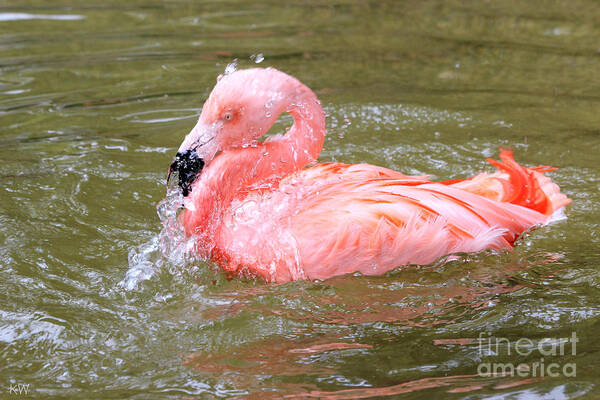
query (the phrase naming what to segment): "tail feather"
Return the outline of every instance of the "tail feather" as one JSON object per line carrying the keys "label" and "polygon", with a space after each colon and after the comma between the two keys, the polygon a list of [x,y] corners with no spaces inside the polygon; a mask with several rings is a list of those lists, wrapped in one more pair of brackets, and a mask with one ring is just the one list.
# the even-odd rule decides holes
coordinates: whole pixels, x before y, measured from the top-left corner
{"label": "tail feather", "polygon": [[502,149],[500,153],[500,161],[492,159],[486,159],[489,163],[497,167],[498,171],[492,174],[481,174],[471,179],[456,183],[452,182],[451,185],[502,202],[510,203],[528,208],[549,216],[572,201],[567,196],[560,192],[560,188],[548,177],[543,174],[558,169],[547,165],[528,168],[522,166],[514,160],[513,151],[508,149]]}

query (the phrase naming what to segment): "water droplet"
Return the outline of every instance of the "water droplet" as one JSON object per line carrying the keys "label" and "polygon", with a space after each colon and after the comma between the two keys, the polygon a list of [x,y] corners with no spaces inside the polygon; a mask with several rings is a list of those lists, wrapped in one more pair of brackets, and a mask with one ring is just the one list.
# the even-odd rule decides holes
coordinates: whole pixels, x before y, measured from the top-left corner
{"label": "water droplet", "polygon": [[236,71],[238,62],[238,60],[237,58],[233,60],[233,62],[228,64],[225,69],[224,74],[227,75],[228,75]]}
{"label": "water droplet", "polygon": [[260,53],[256,55],[255,60],[254,60],[257,64],[262,62],[264,59],[264,55],[261,53]]}

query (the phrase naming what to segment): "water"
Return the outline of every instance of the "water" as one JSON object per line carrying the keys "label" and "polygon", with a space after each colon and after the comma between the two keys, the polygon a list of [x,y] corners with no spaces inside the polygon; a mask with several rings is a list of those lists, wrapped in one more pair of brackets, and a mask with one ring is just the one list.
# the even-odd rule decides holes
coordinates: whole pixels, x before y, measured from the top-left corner
{"label": "water", "polygon": [[[595,1],[409,2],[220,2],[164,1],[52,2],[8,0],[0,11],[0,360],[0,398],[19,387],[38,398],[214,398],[232,396],[256,398],[354,398],[372,396],[400,398],[593,398],[598,396],[600,286],[599,215],[600,87],[600,7]],[[165,176],[175,151],[195,120],[216,79],[235,58],[239,68],[272,66],[292,74],[315,90],[328,114],[328,135],[321,161],[369,162],[413,174],[435,174],[439,179],[464,178],[487,168],[484,158],[497,155],[498,146],[513,147],[517,159],[527,165],[552,164],[562,168],[550,175],[573,200],[565,219],[527,235],[512,253],[470,256],[427,267],[411,267],[380,277],[339,277],[323,282],[297,282],[278,286],[250,280],[228,279],[209,264],[188,259],[186,243],[171,252],[159,252],[162,225],[155,208],[165,197]],[[576,353],[543,357],[546,365],[576,363],[576,378],[561,371],[558,377],[477,376],[481,363],[533,364],[543,358],[539,351],[524,356],[513,353],[518,339],[570,338],[574,331],[578,339]],[[490,334],[511,341],[512,355],[504,343],[494,355],[482,351],[477,339]],[[282,131],[291,121],[283,117],[273,131]]]}

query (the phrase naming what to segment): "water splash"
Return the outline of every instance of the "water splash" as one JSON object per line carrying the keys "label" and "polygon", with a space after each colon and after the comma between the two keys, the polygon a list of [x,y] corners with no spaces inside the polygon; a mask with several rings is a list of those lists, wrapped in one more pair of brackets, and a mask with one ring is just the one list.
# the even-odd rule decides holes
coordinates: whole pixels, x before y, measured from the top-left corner
{"label": "water splash", "polygon": [[151,278],[166,267],[172,274],[176,274],[194,255],[194,239],[186,237],[183,227],[177,220],[177,215],[183,201],[183,197],[178,187],[168,188],[166,197],[157,204],[157,213],[162,224],[162,228],[159,234],[154,236],[148,241],[130,250],[128,257],[129,268],[119,285],[127,290],[133,290],[143,281]]}
{"label": "water splash", "polygon": [[274,103],[274,101],[273,99],[269,99],[264,106],[266,110],[265,115],[266,118],[270,118],[272,116],[272,112],[271,111],[273,107]]}

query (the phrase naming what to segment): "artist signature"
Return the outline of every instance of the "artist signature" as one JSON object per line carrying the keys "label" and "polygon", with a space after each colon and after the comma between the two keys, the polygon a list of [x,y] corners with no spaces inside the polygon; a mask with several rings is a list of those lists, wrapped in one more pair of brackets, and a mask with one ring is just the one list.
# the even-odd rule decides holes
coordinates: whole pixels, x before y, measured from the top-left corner
{"label": "artist signature", "polygon": [[9,394],[13,394],[18,395],[23,394],[27,395],[29,393],[30,385],[31,384],[23,384],[19,383],[17,384],[11,384],[8,389],[9,390]]}

